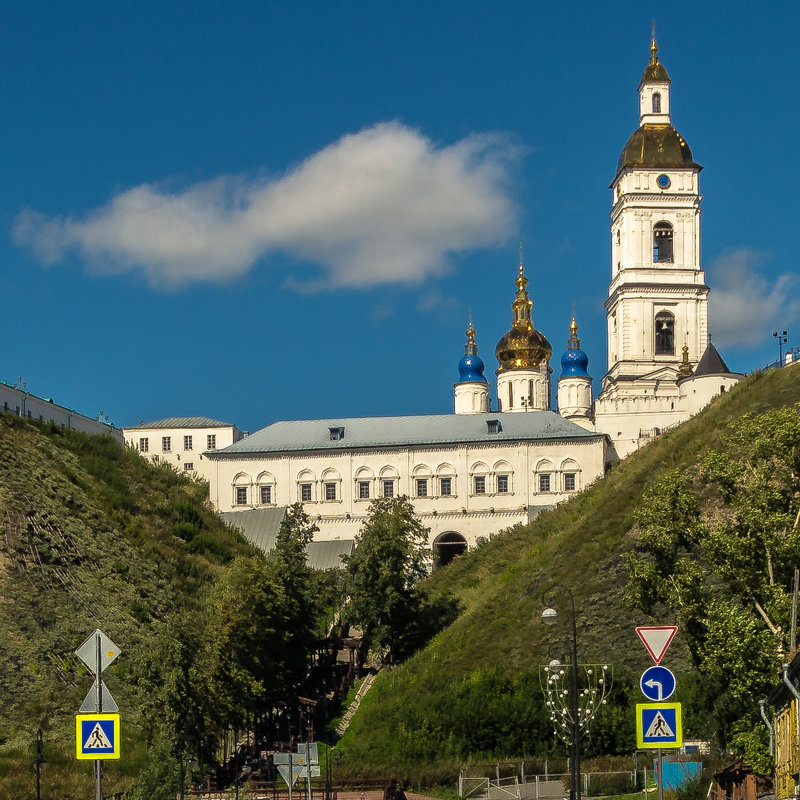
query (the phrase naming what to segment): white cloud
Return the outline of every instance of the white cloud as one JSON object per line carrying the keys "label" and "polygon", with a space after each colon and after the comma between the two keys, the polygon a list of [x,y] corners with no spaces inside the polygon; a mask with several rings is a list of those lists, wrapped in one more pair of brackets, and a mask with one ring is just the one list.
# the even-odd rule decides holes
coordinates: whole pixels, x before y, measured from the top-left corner
{"label": "white cloud", "polygon": [[760,270],[766,259],[765,254],[745,248],[741,248],[724,254],[713,263],[709,271],[713,277],[709,304],[710,328],[714,343],[720,347],[737,346],[752,350],[763,346],[770,331],[776,328],[783,328],[800,320],[800,300],[797,295],[800,282],[796,274],[784,273],[776,277],[768,277]]}
{"label": "white cloud", "polygon": [[114,196],[109,203],[79,218],[49,218],[29,209],[19,213],[13,230],[16,244],[32,248],[38,259],[49,266],[63,260],[68,251],[76,251],[93,271],[102,274],[141,269],[150,283],[158,287],[175,287],[198,281],[226,281],[246,273],[256,262],[279,252],[322,269],[286,280],[288,285],[305,290],[398,283],[413,284],[447,270],[451,253],[503,243],[514,230],[516,211],[507,191],[510,168],[520,158],[520,149],[502,135],[474,135],[452,145],[439,147],[416,131],[397,123],[384,123],[345,137],[318,152],[278,180],[254,180],[225,176],[175,192],[156,185],[140,185]]}

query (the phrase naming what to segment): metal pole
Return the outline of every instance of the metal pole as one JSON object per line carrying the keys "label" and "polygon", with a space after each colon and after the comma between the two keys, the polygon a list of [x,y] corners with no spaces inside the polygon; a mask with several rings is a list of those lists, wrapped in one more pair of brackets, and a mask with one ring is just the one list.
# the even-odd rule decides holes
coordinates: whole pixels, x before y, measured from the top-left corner
{"label": "metal pole", "polygon": [[40,727],[37,732],[37,745],[36,768],[36,800],[40,800],[41,796],[40,791],[40,778],[42,762],[42,731]]}
{"label": "metal pole", "polygon": [[238,742],[238,729],[234,727],[234,744],[235,752],[234,761],[235,773],[234,777],[235,791],[235,796],[236,800],[239,800],[239,785],[238,781],[239,773],[239,765]]}
{"label": "metal pole", "polygon": [[800,569],[795,568],[794,573],[794,581],[792,607],[790,644],[790,649],[793,654],[797,646],[797,624],[798,602],[798,589],[800,585]]}
{"label": "metal pole", "polygon": [[571,793],[572,800],[581,800],[580,743],[580,725],[578,703],[578,689],[577,685],[578,677],[577,630],[574,598],[572,592],[567,588],[571,603],[572,623],[572,665],[570,687],[570,711],[572,718],[572,732],[573,754],[572,762],[573,780],[573,787]]}
{"label": "metal pole", "polygon": [[658,800],[663,800],[663,754],[660,747],[658,750],[658,771],[657,778],[658,796]]}
{"label": "metal pole", "polygon": [[293,758],[290,750],[289,757],[289,780],[287,781],[288,785],[288,800],[292,800],[293,769]]}
{"label": "metal pole", "polygon": [[[103,708],[102,697],[102,682],[101,678],[102,666],[102,646],[101,637],[98,632],[95,638],[96,676],[95,674],[96,690],[96,708],[98,713],[102,713]],[[102,781],[102,761],[95,758],[96,800],[103,800]]]}

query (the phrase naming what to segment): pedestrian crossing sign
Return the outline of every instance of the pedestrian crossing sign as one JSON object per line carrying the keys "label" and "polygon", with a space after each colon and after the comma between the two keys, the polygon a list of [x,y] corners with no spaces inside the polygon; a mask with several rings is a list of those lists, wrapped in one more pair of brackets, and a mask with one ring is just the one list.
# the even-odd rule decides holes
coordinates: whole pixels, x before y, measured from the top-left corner
{"label": "pedestrian crossing sign", "polygon": [[682,736],[681,703],[645,703],[636,705],[636,719],[637,749],[680,748],[683,743]]}
{"label": "pedestrian crossing sign", "polygon": [[76,759],[120,759],[120,715],[115,713],[91,713],[76,715]]}

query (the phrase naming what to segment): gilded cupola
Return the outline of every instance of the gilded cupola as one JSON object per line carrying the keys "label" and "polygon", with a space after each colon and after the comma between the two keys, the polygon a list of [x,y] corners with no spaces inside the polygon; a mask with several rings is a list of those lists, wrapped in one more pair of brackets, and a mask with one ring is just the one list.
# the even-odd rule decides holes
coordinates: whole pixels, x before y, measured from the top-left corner
{"label": "gilded cupola", "polygon": [[520,261],[518,275],[516,279],[517,290],[515,298],[512,304],[513,320],[512,328],[501,338],[496,347],[496,356],[499,363],[498,373],[507,370],[538,368],[543,362],[548,362],[552,353],[552,348],[545,336],[534,328],[532,317],[532,302],[529,297],[527,289],[528,280],[524,273],[523,261]]}
{"label": "gilded cupola", "polygon": [[690,147],[682,136],[671,124],[670,93],[671,80],[664,66],[660,63],[654,31],[650,47],[651,56],[638,87],[640,99],[640,126],[630,137],[621,152],[617,166],[617,174],[629,167],[668,169],[673,168],[691,168],[702,169],[694,160]]}

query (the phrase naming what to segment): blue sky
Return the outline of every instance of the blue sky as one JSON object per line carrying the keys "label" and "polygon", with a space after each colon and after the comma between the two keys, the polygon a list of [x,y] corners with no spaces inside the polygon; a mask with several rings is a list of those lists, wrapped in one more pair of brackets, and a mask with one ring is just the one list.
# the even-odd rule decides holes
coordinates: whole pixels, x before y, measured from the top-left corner
{"label": "blue sky", "polygon": [[0,32],[1,167],[0,223],[3,347],[0,380],[24,379],[29,390],[93,416],[103,411],[118,427],[173,415],[207,415],[255,430],[277,419],[449,412],[470,308],[488,375],[494,379],[494,346],[510,325],[519,242],[523,243],[536,325],[553,344],[555,379],[574,303],[597,392],[606,365],[604,300],[608,287],[610,185],[621,148],[638,123],[637,85],[648,58],[650,23],[655,18],[661,58],[672,79],[672,119],[703,166],[703,261],[711,291],[711,330],[731,369],[750,372],[778,356],[772,330],[786,328],[792,345],[800,345],[797,257],[800,107],[796,79],[797,3],[695,3],[676,14],[674,3],[390,2],[352,3],[85,2],[71,4],[29,2],[7,6]]}

